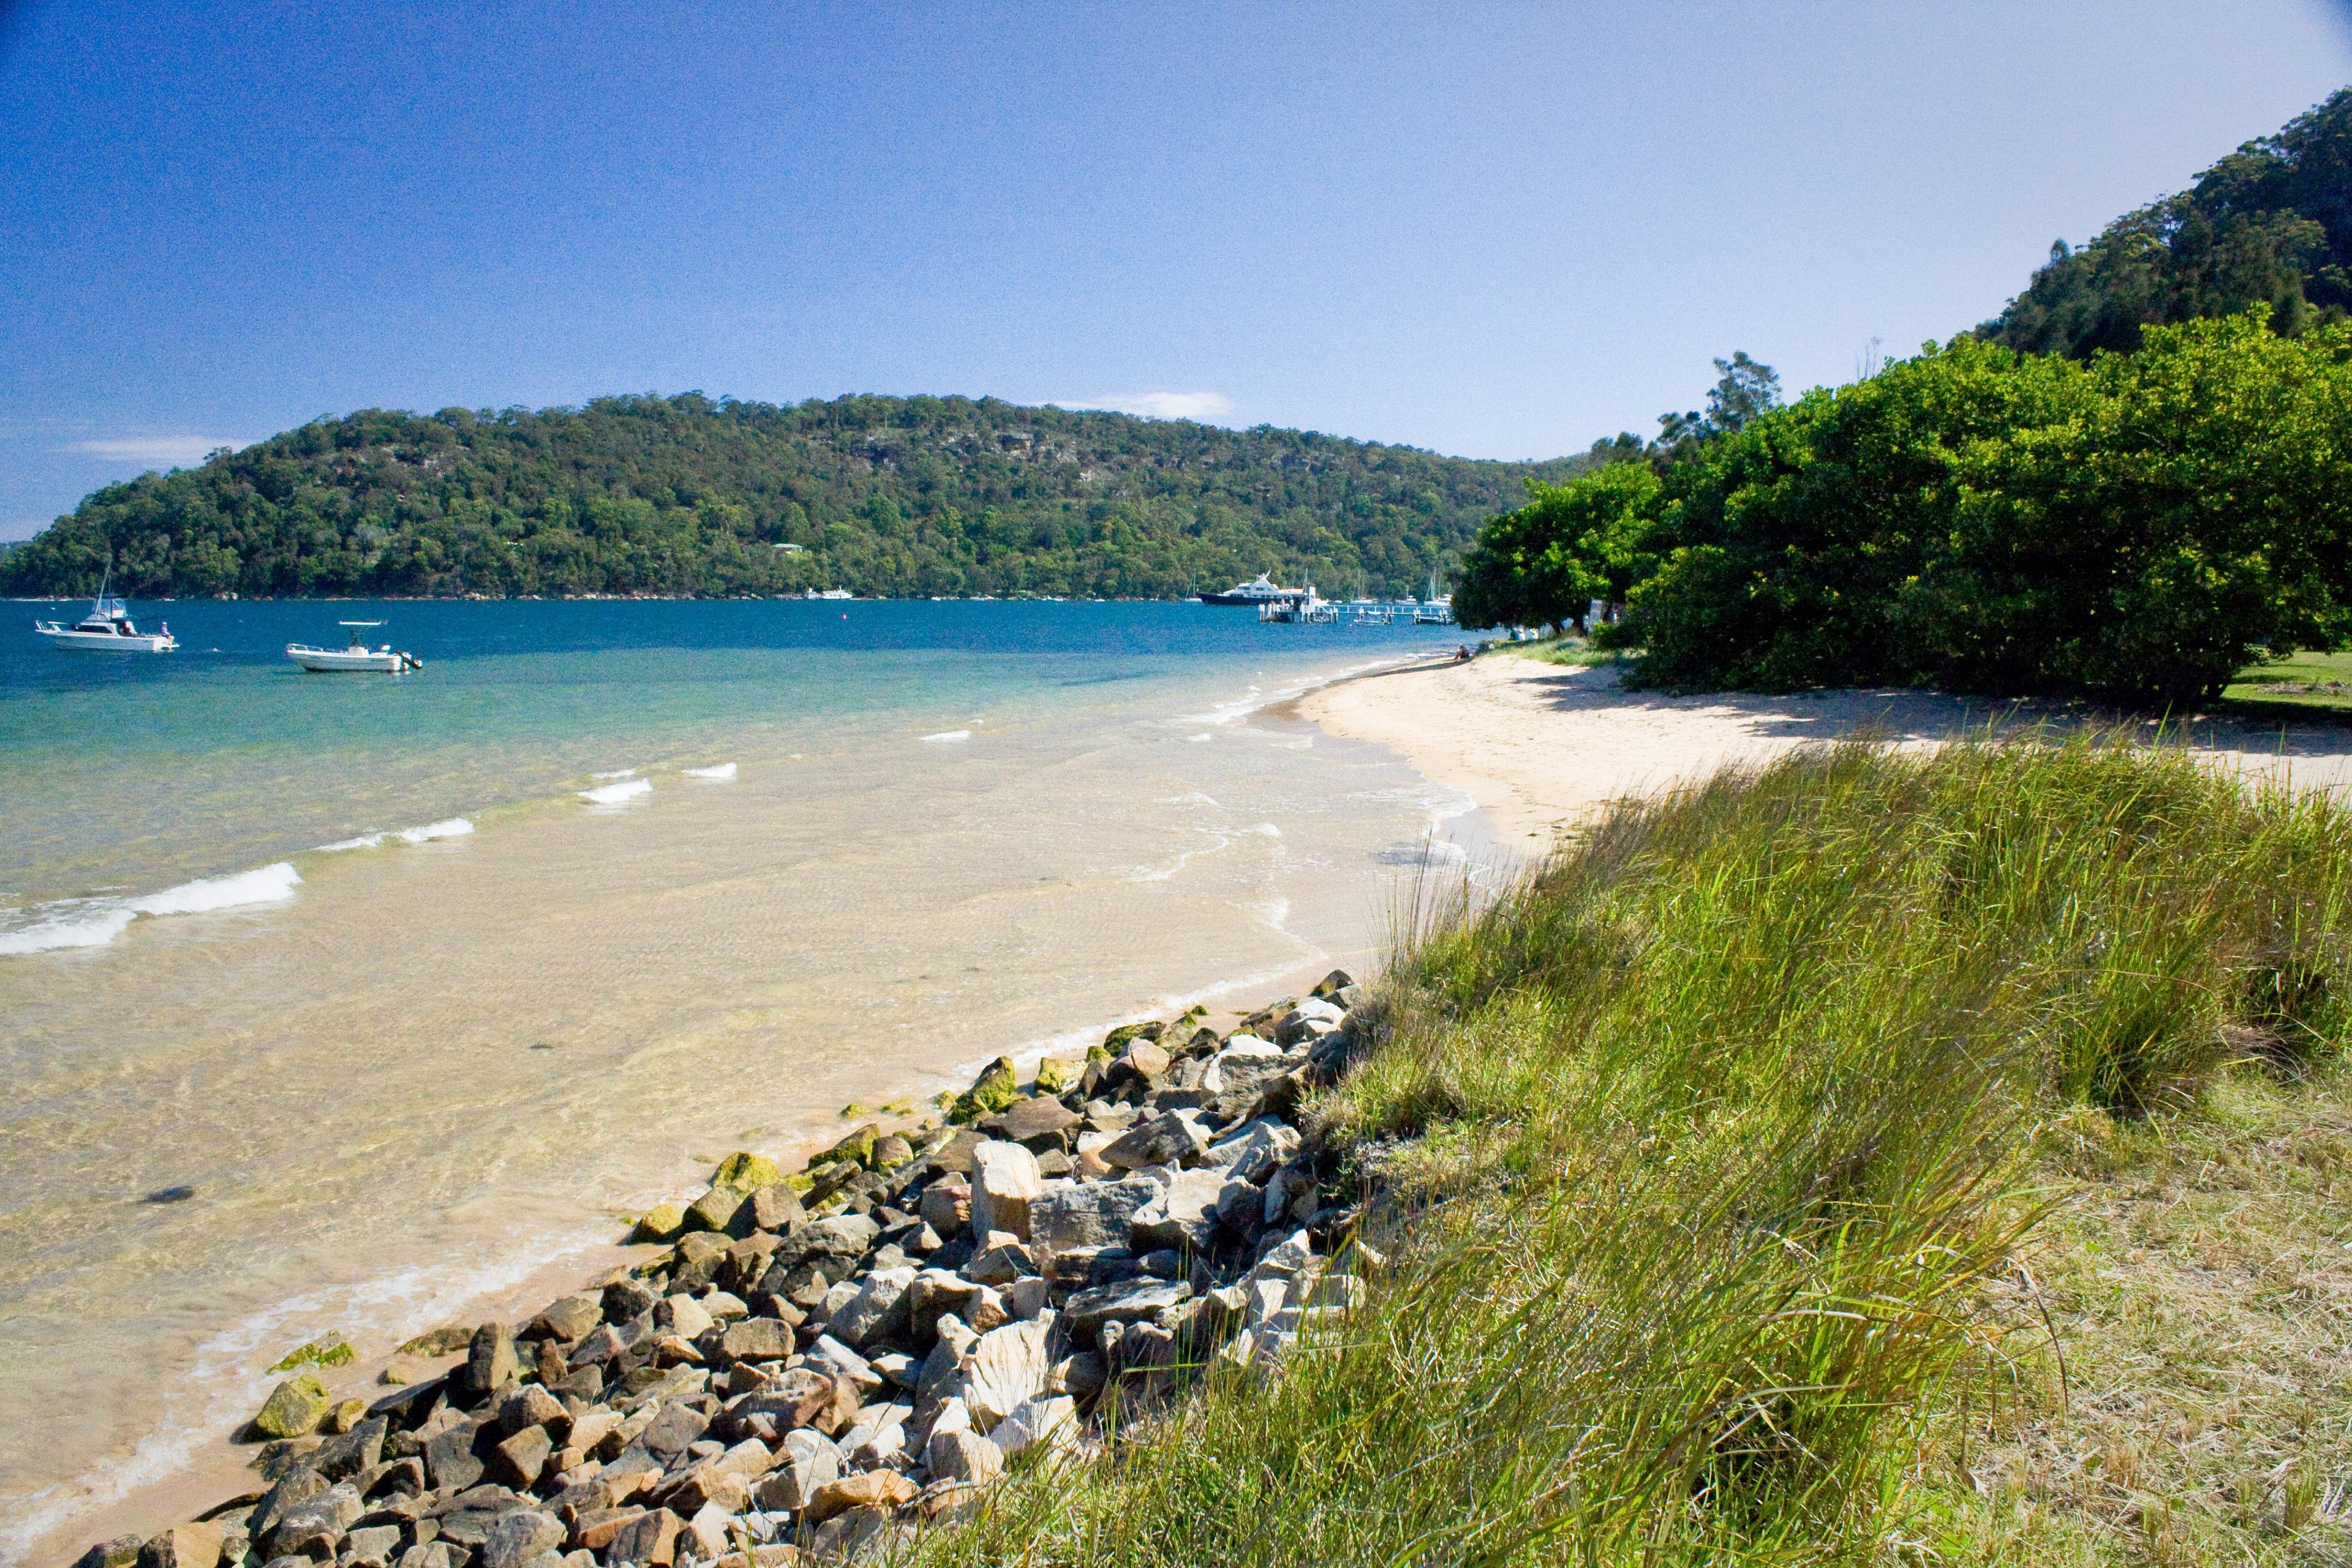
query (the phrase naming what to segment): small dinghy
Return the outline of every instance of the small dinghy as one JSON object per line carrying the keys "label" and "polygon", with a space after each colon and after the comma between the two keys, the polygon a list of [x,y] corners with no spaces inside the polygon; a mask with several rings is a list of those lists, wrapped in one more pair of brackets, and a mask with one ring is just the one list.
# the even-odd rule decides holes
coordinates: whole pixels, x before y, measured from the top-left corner
{"label": "small dinghy", "polygon": [[344,621],[337,624],[348,630],[349,645],[340,650],[299,644],[287,645],[286,655],[304,670],[315,672],[370,672],[396,673],[423,668],[421,661],[406,652],[394,650],[387,644],[372,650],[365,645],[362,631],[384,625],[380,621]]}

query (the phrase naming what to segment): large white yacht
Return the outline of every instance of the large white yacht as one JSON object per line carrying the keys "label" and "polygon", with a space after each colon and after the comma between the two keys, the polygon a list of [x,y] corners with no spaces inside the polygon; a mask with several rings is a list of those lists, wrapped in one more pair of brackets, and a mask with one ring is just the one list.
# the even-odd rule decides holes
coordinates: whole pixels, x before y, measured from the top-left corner
{"label": "large white yacht", "polygon": [[1259,607],[1303,601],[1311,595],[1312,589],[1294,589],[1272,584],[1269,574],[1261,573],[1254,582],[1240,584],[1222,593],[1202,594],[1198,597],[1202,604],[1224,606]]}
{"label": "large white yacht", "polygon": [[34,629],[58,648],[107,652],[140,652],[157,653],[175,650],[178,645],[164,622],[155,633],[141,633],[121,601],[110,595],[110,565],[102,578],[100,593],[82,619],[69,627],[59,621],[34,621]]}

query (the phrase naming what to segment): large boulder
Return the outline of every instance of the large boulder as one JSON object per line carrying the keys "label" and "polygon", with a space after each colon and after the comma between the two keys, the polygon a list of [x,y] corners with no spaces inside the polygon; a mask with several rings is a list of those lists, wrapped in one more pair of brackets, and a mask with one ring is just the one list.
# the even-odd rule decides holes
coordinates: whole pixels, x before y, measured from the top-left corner
{"label": "large boulder", "polygon": [[852,1298],[828,1319],[826,1331],[854,1349],[860,1350],[905,1330],[908,1313],[908,1292],[919,1275],[911,1266],[877,1269],[865,1277]]}
{"label": "large boulder", "polygon": [[737,1151],[720,1162],[711,1179],[711,1185],[730,1187],[748,1194],[782,1182],[782,1173],[774,1161],[766,1156],[745,1151]]}
{"label": "large boulder", "polygon": [[1073,1398],[1042,1394],[1028,1400],[1006,1415],[992,1433],[992,1439],[1006,1456],[1042,1445],[1046,1452],[1063,1451],[1075,1446],[1078,1434],[1076,1403]]}
{"label": "large boulder", "polygon": [[854,1509],[866,1508],[894,1510],[913,1502],[919,1490],[914,1482],[894,1471],[885,1469],[847,1477],[819,1488],[803,1513],[804,1521],[817,1524]]}
{"label": "large boulder", "polygon": [[332,1405],[331,1395],[316,1375],[302,1372],[278,1384],[252,1420],[252,1429],[264,1439],[285,1440],[306,1435],[315,1429]]}
{"label": "large boulder", "polygon": [[1067,1150],[1073,1129],[1082,1125],[1083,1119],[1052,1096],[1042,1094],[1018,1100],[1004,1110],[986,1118],[978,1125],[996,1139],[1022,1144],[1041,1154],[1050,1149]]}
{"label": "large boulder", "polygon": [[1202,1155],[1202,1165],[1222,1168],[1236,1179],[1261,1184],[1275,1169],[1296,1158],[1302,1142],[1297,1131],[1277,1121],[1261,1118],[1229,1130],[1214,1141]]}
{"label": "large boulder", "polygon": [[493,1321],[478,1325],[470,1343],[466,1375],[466,1385],[481,1395],[492,1393],[519,1379],[520,1364],[513,1335],[506,1324]]}
{"label": "large boulder", "polygon": [[530,1509],[519,1509],[503,1514],[491,1527],[477,1558],[479,1568],[520,1568],[543,1552],[553,1552],[563,1545],[568,1532],[562,1523],[551,1514]]}
{"label": "large boulder", "polygon": [[218,1523],[189,1523],[174,1526],[149,1541],[139,1549],[137,1559],[140,1568],[216,1568],[222,1555],[225,1530]]}
{"label": "large boulder", "polygon": [[935,1479],[984,1483],[1003,1472],[1005,1452],[988,1437],[966,1429],[933,1433],[925,1449],[925,1458]]}
{"label": "large boulder", "polygon": [[919,1349],[929,1346],[937,1337],[939,1321],[946,1314],[964,1315],[984,1288],[955,1272],[928,1268],[917,1273],[908,1287],[906,1299],[908,1336]]}
{"label": "large boulder", "polygon": [[840,1478],[842,1458],[836,1447],[818,1432],[803,1429],[789,1433],[780,1447],[778,1466],[755,1489],[755,1498],[761,1510],[790,1512],[806,1508],[819,1489]]}
{"label": "large boulder", "polygon": [[603,1321],[602,1301],[596,1294],[579,1293],[561,1298],[550,1304],[534,1321],[534,1327],[561,1341],[568,1342],[578,1341]]}
{"label": "large boulder", "polygon": [[1131,1246],[1140,1253],[1162,1247],[1194,1253],[1207,1251],[1216,1239],[1218,1205],[1230,1181],[1225,1172],[1210,1166],[1179,1171],[1171,1184],[1135,1215],[1131,1226]]}
{"label": "large boulder", "polygon": [[964,1362],[959,1391],[976,1427],[984,1432],[1042,1388],[1051,1361],[1047,1352],[1052,1324],[1043,1320],[1011,1323],[981,1335]]}
{"label": "large boulder", "polygon": [[1112,1168],[1131,1171],[1157,1165],[1182,1163],[1198,1158],[1207,1149],[1210,1138],[1192,1117],[1171,1110],[1138,1124],[1100,1151],[1100,1158]]}
{"label": "large boulder", "polygon": [[1010,1058],[999,1057],[985,1068],[971,1089],[957,1100],[949,1112],[949,1121],[958,1124],[969,1123],[1008,1108],[1018,1097],[1017,1071]]}
{"label": "large boulder", "polygon": [[1029,1205],[1030,1240],[1034,1250],[1047,1257],[1078,1250],[1126,1245],[1133,1217],[1159,1194],[1159,1184],[1144,1179],[1131,1178],[1114,1183],[1069,1181],[1047,1184]]}
{"label": "large boulder", "polygon": [[1081,1291],[1070,1300],[1060,1321],[1066,1323],[1073,1337],[1082,1343],[1097,1342],[1105,1325],[1154,1319],[1162,1311],[1184,1302],[1192,1294],[1189,1282],[1145,1277],[1117,1281]]}
{"label": "large boulder", "polygon": [[984,1242],[991,1231],[1004,1231],[1025,1239],[1030,1233],[1030,1203],[1043,1192],[1043,1181],[1034,1154],[1021,1144],[992,1141],[974,1149],[971,1180],[973,1235]]}

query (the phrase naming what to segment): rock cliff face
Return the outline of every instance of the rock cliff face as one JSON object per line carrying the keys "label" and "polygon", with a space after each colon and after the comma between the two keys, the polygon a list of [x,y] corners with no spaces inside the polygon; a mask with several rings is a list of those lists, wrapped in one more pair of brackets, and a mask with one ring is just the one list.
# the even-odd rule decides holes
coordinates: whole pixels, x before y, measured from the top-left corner
{"label": "rock cliff face", "polygon": [[552,1568],[702,1563],[730,1568],[851,1559],[954,1521],[1025,1449],[1079,1463],[1099,1451],[1105,1415],[1161,1404],[1216,1360],[1272,1371],[1311,1323],[1342,1315],[1360,1299],[1370,1248],[1353,1237],[1361,1212],[1330,1200],[1290,1115],[1305,1092],[1333,1079],[1357,1040],[1354,984],[1337,972],[1307,1001],[1266,1009],[1227,1036],[1180,1020],[1121,1029],[1078,1065],[1049,1062],[1027,1089],[1001,1059],[956,1103],[949,1124],[899,1136],[866,1126],[790,1176],[758,1154],[730,1154],[695,1203],[656,1209],[635,1234],[659,1249],[523,1322],[439,1330],[402,1347],[408,1357],[464,1357],[373,1402],[336,1400],[311,1372],[288,1379],[255,1420],[268,1490],[154,1537],[94,1545],[78,1568]]}

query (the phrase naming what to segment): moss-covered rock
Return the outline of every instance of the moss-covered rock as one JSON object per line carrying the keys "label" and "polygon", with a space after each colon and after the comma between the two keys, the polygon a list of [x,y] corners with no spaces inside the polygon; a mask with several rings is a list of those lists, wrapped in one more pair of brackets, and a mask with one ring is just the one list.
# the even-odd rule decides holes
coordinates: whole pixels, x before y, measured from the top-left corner
{"label": "moss-covered rock", "polygon": [[1009,1058],[1000,1056],[985,1068],[970,1089],[959,1097],[950,1112],[949,1120],[960,1125],[1004,1110],[1019,1097],[1016,1068]]}
{"label": "moss-covered rock", "polygon": [[413,1338],[398,1347],[398,1353],[430,1358],[444,1356],[469,1347],[474,1330],[472,1326],[453,1324],[432,1330]]}
{"label": "moss-covered rock", "polygon": [[811,1157],[808,1166],[813,1173],[823,1167],[845,1164],[864,1167],[870,1162],[876,1142],[882,1133],[878,1124],[867,1122],[850,1132],[827,1150]]}
{"label": "moss-covered rock", "polygon": [[324,1384],[314,1375],[305,1372],[284,1381],[275,1389],[253,1420],[252,1430],[261,1437],[282,1440],[303,1436],[315,1429],[332,1405],[331,1398]]}
{"label": "moss-covered rock", "polygon": [[329,1409],[320,1422],[317,1431],[331,1436],[348,1435],[366,1415],[370,1403],[364,1398],[353,1396],[336,1403]]}
{"label": "moss-covered rock", "polygon": [[748,1193],[776,1184],[782,1179],[782,1173],[774,1161],[766,1156],[745,1151],[737,1151],[720,1162],[711,1179],[712,1185],[728,1187]]}
{"label": "moss-covered rock", "polygon": [[1106,1047],[1115,1052],[1129,1042],[1136,1039],[1157,1040],[1168,1026],[1160,1021],[1147,1021],[1140,1023],[1121,1026],[1111,1030],[1105,1037],[1103,1043]]}
{"label": "moss-covered rock", "polygon": [[273,1373],[290,1371],[303,1365],[335,1367],[348,1364],[355,1359],[356,1352],[339,1332],[331,1331],[296,1348],[266,1370]]}
{"label": "moss-covered rock", "polygon": [[1066,1059],[1047,1058],[1039,1062],[1034,1079],[1034,1089],[1041,1094],[1058,1096],[1076,1085],[1080,1072],[1078,1065]]}
{"label": "moss-covered rock", "polygon": [[667,1202],[655,1205],[639,1218],[629,1238],[634,1243],[674,1241],[688,1224],[686,1209],[680,1205]]}

